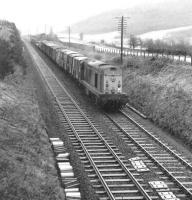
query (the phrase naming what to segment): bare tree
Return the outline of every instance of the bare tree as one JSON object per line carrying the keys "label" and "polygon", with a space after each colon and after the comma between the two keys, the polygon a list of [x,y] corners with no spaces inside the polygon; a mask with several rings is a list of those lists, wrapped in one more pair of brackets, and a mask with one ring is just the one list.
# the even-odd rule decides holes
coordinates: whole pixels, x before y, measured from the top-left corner
{"label": "bare tree", "polygon": [[138,44],[140,47],[141,50],[142,48],[144,43],[142,39],[140,38],[138,38]]}
{"label": "bare tree", "polygon": [[154,50],[154,41],[151,39],[149,39],[145,41],[144,44],[145,49],[146,48],[148,52],[153,52]]}
{"label": "bare tree", "polygon": [[138,44],[138,39],[135,35],[131,34],[129,39],[129,43],[130,47],[132,47],[134,50],[135,48]]}

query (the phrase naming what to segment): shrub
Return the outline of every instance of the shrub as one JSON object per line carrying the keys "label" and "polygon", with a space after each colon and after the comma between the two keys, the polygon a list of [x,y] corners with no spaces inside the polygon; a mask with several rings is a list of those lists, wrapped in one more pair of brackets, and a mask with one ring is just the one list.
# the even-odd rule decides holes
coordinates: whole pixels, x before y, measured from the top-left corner
{"label": "shrub", "polygon": [[[185,90],[183,88],[178,80],[179,83],[172,83],[169,78],[167,81],[165,78],[161,78],[162,84],[158,80],[150,75],[141,75],[138,71],[132,72],[134,71],[129,70],[130,74],[129,72],[124,80],[125,86],[124,84],[125,91],[128,95],[129,102],[137,108],[146,114],[155,122],[163,128],[167,129],[171,133],[183,139],[187,143],[191,145],[192,139],[192,135],[190,134],[192,130],[192,124],[191,120],[192,114],[192,101],[191,94]],[[161,76],[164,76],[165,72],[162,72]]]}
{"label": "shrub", "polygon": [[147,59],[143,62],[144,61],[138,62],[137,60],[138,67],[136,68],[140,68],[139,70],[139,74],[143,75],[147,75],[150,74],[154,76],[155,75],[156,75],[169,64],[172,62],[169,58],[161,57],[162,58],[157,57],[153,57],[149,59]]}
{"label": "shrub", "polygon": [[112,58],[112,62],[115,64],[121,64],[121,58],[118,56]]}
{"label": "shrub", "polygon": [[129,68],[140,68],[144,63],[145,62],[137,57],[130,57],[125,61],[124,66],[124,67]]}
{"label": "shrub", "polygon": [[0,38],[0,77],[3,78],[8,74],[11,73],[13,73],[12,56],[12,53],[8,42],[4,40],[1,40]]}
{"label": "shrub", "polygon": [[102,60],[102,55],[98,54],[96,54],[95,53],[94,58],[98,60]]}

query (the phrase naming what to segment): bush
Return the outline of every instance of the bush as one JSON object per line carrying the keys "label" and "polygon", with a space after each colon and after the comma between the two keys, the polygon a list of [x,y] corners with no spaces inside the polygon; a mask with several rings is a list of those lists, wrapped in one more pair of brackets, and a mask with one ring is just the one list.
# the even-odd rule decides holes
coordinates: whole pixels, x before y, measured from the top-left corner
{"label": "bush", "polygon": [[13,73],[12,56],[12,53],[8,42],[4,40],[1,40],[0,38],[0,77],[3,78],[8,74],[11,73]]}
{"label": "bush", "polygon": [[126,68],[136,68],[136,69],[141,67],[144,63],[144,61],[137,57],[131,57],[129,58],[125,61],[124,66]]}
{"label": "bush", "polygon": [[156,57],[154,57],[150,59],[146,65],[144,65],[143,70],[143,74],[149,74],[156,75],[164,68],[169,64],[172,62],[169,58],[161,57],[163,58]]}
{"label": "bush", "polygon": [[118,58],[117,56],[112,58],[112,62],[115,64],[121,64],[121,59],[118,55]]}
{"label": "bush", "polygon": [[[125,91],[128,95],[129,102],[133,105],[138,109],[146,114],[151,119],[157,124],[161,127],[167,129],[171,133],[175,135],[180,138],[184,139],[185,143],[187,143],[192,146],[192,135],[190,134],[192,130],[192,124],[191,120],[192,114],[192,100],[190,92],[183,88],[180,81],[184,81],[182,79],[172,82],[172,79],[166,79],[166,75],[169,77],[173,77],[175,72],[171,72],[167,75],[167,70],[163,71],[161,75],[159,74],[160,77],[152,77],[151,74],[145,75],[140,74],[140,72],[136,71],[132,71],[127,68],[127,74],[124,80],[125,86],[124,84]],[[187,76],[182,75],[183,79]]]}
{"label": "bush", "polygon": [[94,58],[98,60],[102,60],[102,55],[98,54],[97,54],[93,56],[95,57]]}

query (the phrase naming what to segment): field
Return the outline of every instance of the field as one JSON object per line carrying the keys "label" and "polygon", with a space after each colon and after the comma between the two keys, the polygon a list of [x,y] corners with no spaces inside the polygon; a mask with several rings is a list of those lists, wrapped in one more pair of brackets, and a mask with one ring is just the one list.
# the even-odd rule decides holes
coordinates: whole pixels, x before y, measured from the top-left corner
{"label": "field", "polygon": [[137,36],[144,40],[148,39],[159,40],[157,39],[164,40],[168,40],[172,41],[173,40],[178,42],[183,40],[187,41],[191,43],[192,36],[191,38],[191,36],[192,26],[184,26],[186,27],[181,27],[170,29],[161,30],[149,32],[142,34],[141,34]]}

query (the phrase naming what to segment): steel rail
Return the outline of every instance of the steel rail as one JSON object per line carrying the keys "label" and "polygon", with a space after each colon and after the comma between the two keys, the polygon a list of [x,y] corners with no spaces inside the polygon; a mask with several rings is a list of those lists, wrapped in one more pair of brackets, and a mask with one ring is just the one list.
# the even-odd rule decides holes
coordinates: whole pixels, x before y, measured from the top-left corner
{"label": "steel rail", "polygon": [[128,108],[140,116],[145,119],[149,118],[148,117],[135,108],[128,103],[124,106]]}

